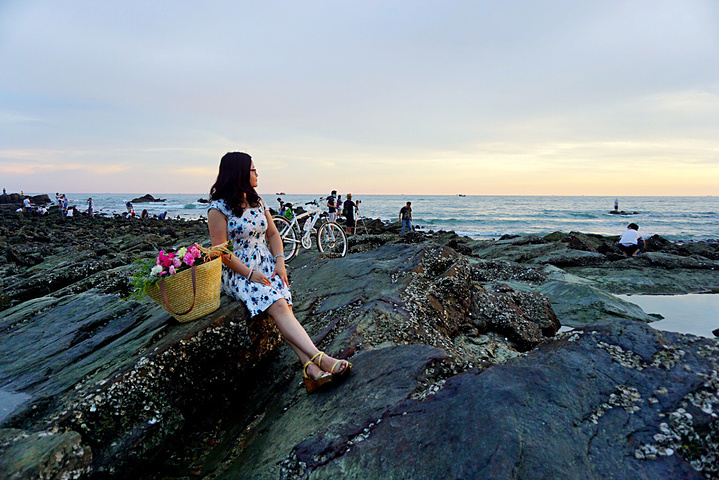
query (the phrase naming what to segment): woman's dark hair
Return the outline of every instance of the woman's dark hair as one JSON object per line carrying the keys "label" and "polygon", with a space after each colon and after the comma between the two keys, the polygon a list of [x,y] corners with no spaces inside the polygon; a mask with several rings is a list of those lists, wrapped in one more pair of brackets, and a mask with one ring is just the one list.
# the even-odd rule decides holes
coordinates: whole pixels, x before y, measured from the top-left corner
{"label": "woman's dark hair", "polygon": [[638,225],[634,223],[630,223],[627,228],[637,230],[639,229],[639,227]]}
{"label": "woman's dark hair", "polygon": [[210,200],[218,200],[223,199],[227,207],[238,217],[242,216],[243,212],[242,205],[244,200],[250,207],[258,207],[260,204],[259,196],[250,183],[250,172],[252,161],[251,156],[245,153],[239,152],[229,152],[222,157],[217,178],[214,184],[211,188],[210,195]]}

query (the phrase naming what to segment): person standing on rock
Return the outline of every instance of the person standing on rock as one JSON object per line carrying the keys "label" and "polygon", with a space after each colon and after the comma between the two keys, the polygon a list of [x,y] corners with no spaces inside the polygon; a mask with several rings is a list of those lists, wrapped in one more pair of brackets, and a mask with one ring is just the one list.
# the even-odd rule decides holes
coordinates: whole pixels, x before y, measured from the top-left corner
{"label": "person standing on rock", "polygon": [[92,217],[93,215],[94,217],[94,203],[91,197],[90,197],[87,202],[88,204],[88,215]]}
{"label": "person standing on rock", "polygon": [[348,235],[352,234],[352,231],[355,226],[355,216],[356,204],[352,200],[352,194],[348,193],[344,202],[343,207],[343,215],[346,219],[345,228],[346,232]]}
{"label": "person standing on rock", "polygon": [[29,196],[26,196],[23,201],[24,212],[28,214],[32,212],[32,207],[31,203],[30,198]]}
{"label": "person standing on rock", "polygon": [[615,199],[614,202],[614,211],[617,212],[618,212],[618,199]]}
{"label": "person standing on rock", "polygon": [[337,192],[336,190],[332,190],[331,195],[327,197],[328,221],[335,222],[337,217],[337,202],[336,198]]}
{"label": "person standing on rock", "polygon": [[635,256],[640,255],[643,250],[644,252],[645,243],[638,231],[638,225],[634,223],[630,223],[625,231],[620,237],[618,245],[624,256]]}
{"label": "person standing on rock", "polygon": [[402,207],[399,213],[399,219],[401,223],[401,236],[405,236],[405,227],[407,227],[408,233],[412,232],[413,230],[411,222],[412,218],[412,213],[411,202],[408,201],[404,207]]}
{"label": "person standing on rock", "polygon": [[266,311],[273,319],[286,341],[298,357],[303,366],[303,376],[306,389],[310,393],[350,374],[352,367],[350,362],[333,358],[318,350],[305,330],[294,315],[291,308],[292,301],[284,259],[282,241],[269,212],[269,208],[255,190],[258,185],[258,173],[250,155],[239,152],[231,152],[222,157],[217,178],[211,189],[208,216],[208,225],[212,246],[225,245],[229,240],[233,244],[233,253],[223,255],[222,289],[224,293],[245,303],[252,317]]}

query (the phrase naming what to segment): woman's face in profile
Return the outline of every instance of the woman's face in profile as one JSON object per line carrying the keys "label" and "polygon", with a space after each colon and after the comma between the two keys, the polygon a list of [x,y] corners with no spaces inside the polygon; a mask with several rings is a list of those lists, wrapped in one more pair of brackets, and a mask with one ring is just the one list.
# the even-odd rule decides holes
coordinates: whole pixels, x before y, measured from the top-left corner
{"label": "woman's face in profile", "polygon": [[258,184],[258,177],[254,162],[252,162],[250,168],[250,183],[253,188],[257,188]]}

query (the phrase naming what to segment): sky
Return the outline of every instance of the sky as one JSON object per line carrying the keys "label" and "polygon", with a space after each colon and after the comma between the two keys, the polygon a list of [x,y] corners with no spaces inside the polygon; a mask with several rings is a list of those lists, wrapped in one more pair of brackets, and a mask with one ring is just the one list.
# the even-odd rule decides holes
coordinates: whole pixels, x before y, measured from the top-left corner
{"label": "sky", "polygon": [[332,191],[372,194],[565,195],[719,195],[719,3],[714,0],[490,1],[272,1],[0,0],[0,184],[10,192],[203,193],[214,183],[220,158],[228,151],[245,151],[255,159],[261,192],[319,193]]}

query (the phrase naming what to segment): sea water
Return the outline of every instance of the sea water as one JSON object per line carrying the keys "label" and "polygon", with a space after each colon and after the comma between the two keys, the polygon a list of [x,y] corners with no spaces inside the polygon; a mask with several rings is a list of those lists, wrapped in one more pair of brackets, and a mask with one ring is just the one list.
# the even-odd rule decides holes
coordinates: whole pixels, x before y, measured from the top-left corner
{"label": "sea water", "polygon": [[[543,235],[556,231],[568,232],[573,231],[606,235],[620,235],[630,222],[637,223],[644,237],[658,234],[674,242],[719,239],[719,196],[693,197],[619,197],[619,210],[630,214],[626,215],[609,214],[614,207],[614,197],[582,196],[485,196],[433,195],[369,195],[353,194],[354,200],[360,200],[359,209],[360,217],[397,221],[400,209],[408,201],[412,201],[413,223],[424,231],[452,230],[459,234],[481,239],[499,238],[503,235],[535,234]],[[208,196],[204,194],[151,194],[166,201],[134,204],[137,216],[146,208],[151,216],[166,212],[172,218],[196,219],[207,215],[207,204],[198,201]],[[107,214],[120,214],[125,212],[125,202],[145,194],[104,194],[66,193],[71,204],[86,212],[88,196],[93,198],[96,212]],[[324,200],[326,194],[280,195],[284,202],[300,204],[316,199]],[[277,194],[265,193],[263,197],[270,207],[278,209]]]}
{"label": "sea water", "polygon": [[615,295],[619,298],[637,305],[647,313],[659,314],[664,318],[649,324],[656,329],[714,338],[713,331],[719,329],[719,294],[687,294],[685,295]]}

